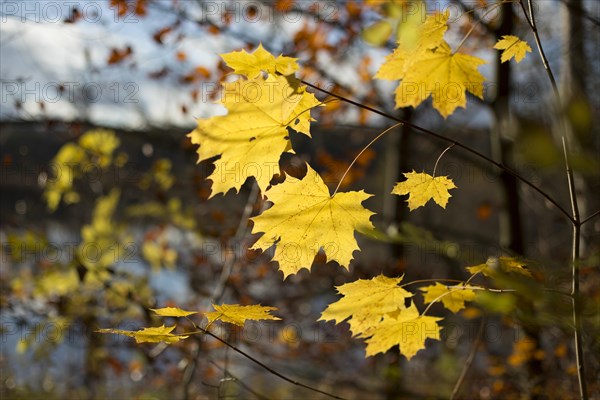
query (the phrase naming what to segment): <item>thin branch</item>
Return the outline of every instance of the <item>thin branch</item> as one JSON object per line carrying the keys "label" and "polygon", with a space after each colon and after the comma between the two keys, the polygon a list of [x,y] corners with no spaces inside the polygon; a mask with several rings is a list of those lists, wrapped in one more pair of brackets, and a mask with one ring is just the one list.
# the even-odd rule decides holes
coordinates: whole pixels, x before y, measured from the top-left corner
{"label": "thin branch", "polygon": [[471,349],[470,353],[465,362],[460,375],[454,387],[450,397],[450,400],[454,399],[458,393],[471,366],[476,354],[477,350],[481,343],[485,326],[486,320],[485,315],[481,320],[479,329],[476,337]]}
{"label": "thin branch", "polygon": [[548,76],[552,86],[554,93],[559,104],[561,104],[560,99],[560,95],[556,81],[542,46],[537,27],[535,20],[535,16],[532,3],[532,0],[528,0],[529,16],[527,13],[523,0],[519,0],[519,3],[522,9],[528,24],[532,30],[537,47],[545,70]]}
{"label": "thin branch", "polygon": [[[235,234],[233,240],[237,242],[243,240],[247,233],[248,221],[252,212],[253,207],[259,195],[260,191],[258,184],[254,181],[251,191],[249,195]],[[226,260],[223,266],[219,280],[212,294],[210,304],[218,303],[224,294],[227,282],[233,270],[235,262],[235,257],[231,257]],[[201,353],[201,340],[197,339],[197,346],[192,355],[190,363],[186,369],[183,380],[184,381],[183,388],[184,395],[183,396],[184,400],[189,399],[189,392],[199,360]]]}
{"label": "thin branch", "polygon": [[[215,361],[211,360],[209,362],[216,367],[221,370],[234,380],[238,385],[261,400],[270,400],[265,396],[257,392],[248,385],[243,382],[244,381],[233,375],[227,368],[219,366]],[[219,388],[219,386],[216,387]]]}
{"label": "thin branch", "polygon": [[580,223],[582,225],[589,221],[595,217],[599,215],[600,215],[600,210],[598,210],[589,216],[583,219]]}
{"label": "thin branch", "polygon": [[294,380],[274,370],[268,366],[242,350],[209,331],[197,325],[196,324],[196,329],[200,330],[205,334],[217,340],[226,346],[230,348],[267,371],[272,374],[290,383],[295,385],[312,391],[318,393],[325,395],[329,397],[341,400],[346,400],[341,397],[321,390],[302,383]]}
{"label": "thin branch", "polygon": [[391,115],[385,112],[357,102],[343,96],[334,93],[304,80],[300,81],[316,90],[334,97],[360,108],[362,108],[389,119],[402,123],[406,126],[461,148],[466,151],[479,158],[484,160],[518,179],[525,184],[537,192],[552,204],[567,218],[573,223],[573,217],[555,200],[551,196],[527,179],[522,176],[518,173],[505,165],[496,161],[480,152],[466,145],[425,128],[421,127],[403,119]]}
{"label": "thin branch", "polygon": [[582,333],[582,326],[579,307],[580,279],[579,272],[581,225],[576,191],[573,174],[570,163],[568,147],[564,135],[562,139],[569,191],[574,221],[573,226],[572,255],[572,291],[571,289],[574,330],[574,343],[576,355],[577,373],[579,386],[580,396],[582,400],[588,400],[587,385],[585,377],[585,369],[583,356]]}

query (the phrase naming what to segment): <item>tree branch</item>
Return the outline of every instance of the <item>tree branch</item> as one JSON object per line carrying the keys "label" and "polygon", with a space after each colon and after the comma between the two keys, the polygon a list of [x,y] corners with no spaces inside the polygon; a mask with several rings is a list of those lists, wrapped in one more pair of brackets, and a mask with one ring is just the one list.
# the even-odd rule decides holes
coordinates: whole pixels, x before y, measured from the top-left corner
{"label": "tree branch", "polygon": [[576,355],[577,373],[579,386],[580,396],[582,400],[588,400],[587,385],[585,377],[585,369],[583,357],[582,334],[582,326],[579,305],[580,281],[579,271],[580,251],[581,224],[579,214],[576,191],[573,174],[570,163],[567,144],[563,136],[563,146],[569,191],[574,221],[573,226],[572,253],[572,291],[571,289],[574,330],[574,343]]}
{"label": "tree branch", "polygon": [[299,81],[314,89],[360,108],[362,108],[384,117],[404,124],[404,125],[438,139],[454,145],[482,159],[513,176],[537,192],[552,204],[572,223],[574,223],[574,219],[557,201],[544,191],[527,179],[522,176],[518,173],[505,165],[494,160],[480,152],[462,143],[444,136],[425,128],[421,127],[403,119],[391,115],[385,112],[357,102],[340,95],[336,94],[304,80]]}
{"label": "tree branch", "polygon": [[325,395],[329,397],[341,400],[346,400],[341,397],[321,390],[316,388],[294,380],[274,370],[268,366],[242,350],[209,331],[195,324],[194,324],[196,328],[205,334],[217,340],[226,346],[230,348],[243,356],[267,371],[272,374],[278,377],[287,382],[295,385],[312,391],[318,393]]}

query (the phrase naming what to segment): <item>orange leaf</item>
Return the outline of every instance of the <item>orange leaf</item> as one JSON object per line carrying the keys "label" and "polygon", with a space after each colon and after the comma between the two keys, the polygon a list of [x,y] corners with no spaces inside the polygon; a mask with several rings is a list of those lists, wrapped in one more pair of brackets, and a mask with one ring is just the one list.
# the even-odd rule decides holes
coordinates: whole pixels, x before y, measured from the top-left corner
{"label": "orange leaf", "polygon": [[111,65],[120,63],[128,57],[133,53],[133,49],[129,46],[128,46],[124,49],[111,48],[111,53],[107,61],[108,64]]}
{"label": "orange leaf", "polygon": [[170,32],[171,32],[173,28],[171,27],[166,27],[157,31],[153,36],[154,41],[160,44],[164,44],[164,36]]}

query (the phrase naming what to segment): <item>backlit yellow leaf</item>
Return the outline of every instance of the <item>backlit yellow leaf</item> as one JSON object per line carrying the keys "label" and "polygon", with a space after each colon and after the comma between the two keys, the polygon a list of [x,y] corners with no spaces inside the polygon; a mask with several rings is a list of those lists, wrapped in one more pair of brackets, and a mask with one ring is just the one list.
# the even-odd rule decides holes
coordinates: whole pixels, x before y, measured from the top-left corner
{"label": "backlit yellow leaf", "polygon": [[166,327],[163,325],[159,327],[144,328],[137,331],[132,331],[116,329],[102,329],[95,331],[99,333],[108,333],[124,335],[135,339],[137,343],[153,343],[164,342],[168,344],[171,344],[190,337],[185,335],[176,335],[170,332],[174,331],[175,325],[170,327]]}
{"label": "backlit yellow leaf", "polygon": [[264,232],[252,248],[266,250],[275,244],[276,248],[273,259],[279,263],[279,269],[284,273],[284,278],[304,268],[310,269],[316,254],[323,249],[328,260],[333,260],[347,268],[353,257],[352,253],[359,248],[353,232],[374,229],[369,219],[374,214],[360,204],[371,196],[363,191],[357,192],[338,192],[332,197],[321,177],[308,165],[306,177],[299,180],[288,175],[283,183],[274,186],[265,193],[268,198],[274,205],[257,217],[252,218],[254,224],[253,233]]}
{"label": "backlit yellow leaf", "polygon": [[408,180],[397,183],[392,191],[392,194],[403,195],[409,194],[408,203],[409,209],[412,211],[419,207],[424,206],[428,201],[432,199],[443,208],[445,208],[450,197],[449,190],[456,187],[451,179],[443,176],[439,177],[434,177],[425,173],[416,173],[413,169],[413,172],[403,174]]}
{"label": "backlit yellow leaf", "polygon": [[411,293],[398,286],[403,277],[391,278],[380,275],[369,280],[361,279],[336,287],[338,291],[343,297],[337,301],[330,304],[321,315],[320,320],[324,321],[333,320],[338,324],[349,318],[350,328],[354,336],[369,336],[369,331],[378,324],[386,314],[395,313],[400,310],[405,310],[405,299],[412,297]]}
{"label": "backlit yellow leaf", "polygon": [[509,35],[505,35],[494,45],[494,49],[503,50],[501,57],[501,62],[503,63],[510,60],[513,57],[517,63],[521,62],[525,57],[527,52],[533,51],[526,41],[520,40],[517,36]]}
{"label": "backlit yellow leaf", "polygon": [[166,317],[184,317],[195,314],[198,312],[186,311],[179,308],[171,307],[164,307],[166,308],[152,309],[151,309],[156,315]]}
{"label": "backlit yellow leaf", "polygon": [[454,112],[457,107],[466,107],[466,91],[482,99],[484,77],[477,69],[479,65],[484,64],[484,60],[470,55],[459,53],[453,53],[443,36],[447,28],[446,24],[449,13],[429,15],[425,22],[418,28],[416,46],[413,41],[404,45],[401,40],[398,47],[388,58],[374,77],[379,79],[400,80],[395,99],[397,108],[410,106],[416,107],[431,96],[433,100],[433,106],[445,118]]}
{"label": "backlit yellow leaf", "polygon": [[424,301],[427,304],[436,301],[441,301],[446,308],[455,313],[465,307],[465,301],[472,301],[475,297],[475,292],[468,286],[461,285],[449,286],[444,285],[438,282],[434,284],[420,289],[423,293]]}
{"label": "backlit yellow leaf", "polygon": [[364,41],[372,45],[376,46],[380,46],[386,43],[393,31],[393,28],[389,21],[385,20],[381,20],[368,27],[362,31],[361,36]]}
{"label": "backlit yellow leaf", "polygon": [[486,276],[492,276],[498,272],[507,273],[516,273],[530,277],[532,277],[531,273],[526,268],[526,263],[516,258],[503,256],[499,257],[489,257],[485,264],[475,265],[477,266],[465,267],[471,274],[482,273]]}
{"label": "backlit yellow leaf", "polygon": [[230,68],[234,69],[234,73],[247,76],[249,78],[255,78],[263,72],[274,74],[277,72],[283,75],[289,75],[298,70],[298,65],[295,58],[286,57],[281,55],[276,58],[268,52],[259,43],[259,47],[252,53],[248,53],[243,50],[220,55]]}
{"label": "backlit yellow leaf", "polygon": [[270,75],[266,78],[260,76],[251,80],[241,80],[224,84],[222,103],[229,110],[227,115],[198,120],[198,127],[188,135],[193,143],[200,145],[198,152],[198,162],[220,155],[220,159],[215,162],[216,170],[207,178],[213,181],[211,197],[218,193],[225,193],[233,187],[237,192],[248,177],[254,176],[263,191],[267,188],[272,177],[279,173],[279,161],[281,154],[291,150],[288,127],[310,137],[310,109],[321,104],[314,96],[306,91],[295,78],[288,78],[278,75]]}
{"label": "backlit yellow leaf", "polygon": [[427,316],[421,316],[414,304],[407,309],[402,311],[395,316],[384,315],[383,321],[373,327],[370,332],[372,336],[366,340],[367,345],[366,354],[368,356],[386,352],[395,345],[399,346],[400,353],[410,359],[420,350],[425,348],[425,342],[427,338],[439,340],[440,327],[437,322],[443,318]]}
{"label": "backlit yellow leaf", "polygon": [[244,306],[236,304],[225,304],[221,305],[213,305],[215,311],[206,313],[205,314],[210,324],[218,320],[240,326],[244,326],[245,321],[250,320],[279,320],[281,319],[270,314],[270,312],[278,309],[276,307],[272,307],[257,305],[252,305]]}

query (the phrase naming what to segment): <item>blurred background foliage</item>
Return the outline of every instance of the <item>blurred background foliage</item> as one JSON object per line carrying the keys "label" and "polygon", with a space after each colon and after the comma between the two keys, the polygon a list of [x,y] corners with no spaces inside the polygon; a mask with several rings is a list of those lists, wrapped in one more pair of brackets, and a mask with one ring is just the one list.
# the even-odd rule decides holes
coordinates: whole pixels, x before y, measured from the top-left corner
{"label": "blurred background foliage", "polygon": [[[316,394],[280,380],[217,342],[204,337],[171,345],[136,345],[132,339],[94,334],[97,328],[133,329],[162,323],[147,308],[171,306],[208,312],[211,303],[263,304],[278,307],[283,321],[249,324],[244,328],[217,326],[217,333],[285,375],[346,398],[449,398],[465,364],[472,363],[459,389],[457,398],[572,398],[577,396],[570,298],[549,290],[570,292],[570,224],[536,193],[456,149],[447,152],[438,167],[438,175],[449,175],[458,187],[445,211],[431,205],[409,214],[404,199],[388,193],[404,171],[430,171],[445,145],[406,129],[380,141],[362,155],[342,184],[342,190],[363,189],[376,195],[365,204],[374,211],[375,235],[360,238],[361,249],[349,273],[318,255],[311,273],[304,270],[284,281],[266,255],[247,250],[254,240],[247,219],[267,207],[251,180],[237,196],[232,193],[209,200],[211,162],[196,163],[195,149],[184,135],[194,128],[194,118],[214,115],[219,83],[227,79],[228,71],[216,55],[241,48],[254,49],[260,41],[271,53],[297,57],[305,80],[468,144],[510,166],[569,208],[564,162],[551,107],[552,92],[538,57],[532,52],[522,64],[500,64],[492,45],[501,34],[514,33],[534,44],[519,5],[509,3],[486,15],[494,1],[253,1],[110,0],[91,7],[59,4],[61,17],[50,22],[42,1],[25,14],[26,1],[3,4],[2,31],[1,195],[1,391],[3,398],[25,399],[42,398],[183,398],[316,398]],[[517,290],[512,293],[481,292],[465,310],[447,317],[441,342],[432,342],[409,363],[395,351],[365,359],[363,342],[351,339],[347,326],[315,322],[326,306],[337,298],[333,286],[383,273],[388,276],[405,275],[404,282],[430,278],[466,279],[465,268],[502,255],[523,257],[533,278],[499,274],[476,283]],[[573,161],[583,217],[598,209],[600,129],[593,116],[600,112],[600,14],[597,2],[568,0],[534,3],[545,47],[560,80],[574,153]],[[415,109],[393,110],[393,84],[371,78],[400,35],[410,35],[422,11],[451,10],[450,39],[455,46],[470,29],[474,31],[462,48],[489,60],[484,72],[488,80],[483,101],[470,98],[468,107],[444,121],[428,104]],[[359,150],[390,124],[378,116],[316,93],[328,106],[316,111],[312,140],[291,134],[298,154],[281,158],[283,175],[301,176],[303,161],[310,161],[333,189]],[[599,395],[600,351],[600,219],[584,225],[581,298],[590,393]],[[21,91],[60,81],[61,102],[29,96]],[[125,91],[109,101],[90,102],[85,83]],[[78,66],[61,75],[53,75],[59,50],[78,56]],[[44,28],[57,42],[49,51],[25,39],[27,34],[44,36]],[[71,37],[96,34],[85,46],[66,48]],[[29,52],[37,70],[19,67],[20,57]],[[433,306],[432,315],[446,315],[442,306]],[[82,84],[73,92],[69,92],[74,81]]]}

